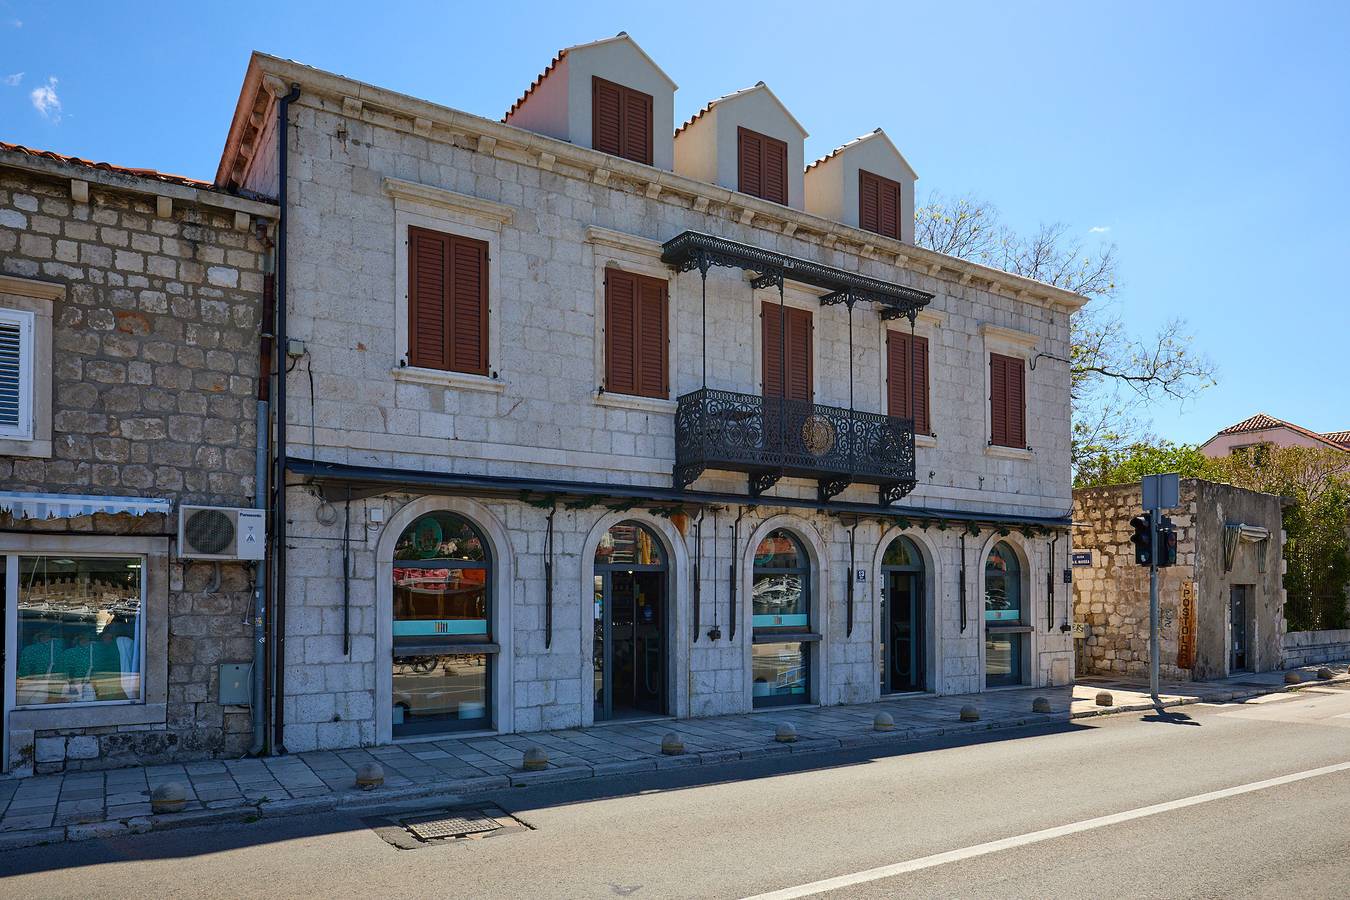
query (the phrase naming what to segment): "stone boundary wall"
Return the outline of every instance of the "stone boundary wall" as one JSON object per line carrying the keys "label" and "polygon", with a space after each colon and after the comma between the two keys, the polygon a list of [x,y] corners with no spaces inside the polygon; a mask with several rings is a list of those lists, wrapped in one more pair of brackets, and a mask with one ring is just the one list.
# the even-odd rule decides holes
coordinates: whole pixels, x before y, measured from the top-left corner
{"label": "stone boundary wall", "polygon": [[1283,637],[1283,664],[1285,668],[1291,668],[1329,662],[1337,662],[1350,659],[1350,629],[1329,630],[1287,633]]}

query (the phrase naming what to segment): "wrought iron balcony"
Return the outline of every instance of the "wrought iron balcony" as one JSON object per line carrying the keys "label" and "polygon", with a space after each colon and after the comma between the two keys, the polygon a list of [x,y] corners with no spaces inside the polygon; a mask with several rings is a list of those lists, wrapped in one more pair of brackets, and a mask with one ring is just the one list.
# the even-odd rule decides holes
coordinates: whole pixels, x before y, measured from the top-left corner
{"label": "wrought iron balcony", "polygon": [[708,468],[749,473],[751,495],[761,494],[784,476],[817,480],[821,500],[829,499],[854,482],[880,485],[880,503],[889,505],[907,494],[916,486],[913,420],[798,401],[704,388],[679,397],[676,418],[676,461],[674,479],[677,489],[689,486]]}

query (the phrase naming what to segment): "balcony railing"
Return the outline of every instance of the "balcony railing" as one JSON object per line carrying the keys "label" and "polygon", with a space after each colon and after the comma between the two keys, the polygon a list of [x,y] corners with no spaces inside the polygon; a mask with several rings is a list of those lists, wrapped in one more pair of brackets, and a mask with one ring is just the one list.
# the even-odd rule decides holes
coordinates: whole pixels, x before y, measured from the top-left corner
{"label": "balcony railing", "polygon": [[912,420],[798,401],[703,388],[677,399],[675,487],[688,487],[707,469],[744,472],[750,475],[750,492],[757,496],[784,476],[817,480],[821,500],[829,499],[854,482],[880,485],[880,503],[888,504],[906,495],[915,485],[914,433]]}

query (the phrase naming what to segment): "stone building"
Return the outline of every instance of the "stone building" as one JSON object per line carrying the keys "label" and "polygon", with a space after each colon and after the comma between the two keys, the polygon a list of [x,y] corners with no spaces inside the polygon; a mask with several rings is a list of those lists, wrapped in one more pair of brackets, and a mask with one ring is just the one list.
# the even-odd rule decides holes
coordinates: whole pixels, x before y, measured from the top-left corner
{"label": "stone building", "polygon": [[[1284,622],[1282,499],[1277,496],[1197,479],[1181,480],[1180,508],[1168,514],[1178,533],[1177,564],[1159,569],[1160,627],[1160,676],[1165,680],[1181,681],[1219,679],[1242,671],[1259,672],[1283,667]],[[1074,490],[1074,552],[1090,556],[1076,560],[1073,572],[1073,615],[1083,633],[1076,643],[1078,673],[1147,678],[1150,658],[1149,567],[1136,563],[1130,519],[1142,512],[1141,486],[1137,483]]]}
{"label": "stone building", "polygon": [[275,205],[231,195],[203,182],[0,144],[0,594],[4,598],[4,768],[16,775],[243,752],[253,740],[249,709],[218,704],[217,664],[253,662],[253,631],[248,619],[256,573],[249,563],[185,563],[175,542],[180,504],[255,507],[256,411],[265,244],[260,236],[276,215]]}
{"label": "stone building", "polygon": [[1066,683],[1072,675],[1067,588],[1047,575],[1067,565],[1070,495],[1069,318],[1085,299],[1051,286],[917,248],[902,223],[913,207],[914,173],[887,141],[849,141],[803,190],[802,128],[767,88],[722,98],[673,137],[673,83],[627,35],[563,51],[501,122],[258,53],[251,58],[216,185],[283,198],[287,215],[284,337],[291,355],[284,412],[288,478],[277,603],[284,616],[275,725],[289,750],[374,744],[449,731],[522,732],[634,716],[702,716],[778,705],[855,703],[902,691],[967,692],[1009,684]]}

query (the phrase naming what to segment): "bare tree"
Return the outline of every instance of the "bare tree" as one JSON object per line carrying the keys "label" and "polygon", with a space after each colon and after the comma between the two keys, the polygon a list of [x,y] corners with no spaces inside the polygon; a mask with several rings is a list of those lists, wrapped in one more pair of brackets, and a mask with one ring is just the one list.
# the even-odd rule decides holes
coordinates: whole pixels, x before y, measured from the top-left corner
{"label": "bare tree", "polygon": [[1002,223],[996,206],[970,195],[950,199],[935,191],[916,212],[916,244],[928,249],[991,266],[1087,296],[1092,302],[1073,317],[1070,361],[1074,423],[1073,446],[1074,463],[1148,439],[1146,422],[1140,418],[1150,403],[1166,399],[1183,403],[1214,383],[1215,365],[1194,349],[1183,320],[1173,319],[1147,339],[1130,334],[1118,309],[1117,249],[1114,244],[1087,249],[1062,222],[1043,225],[1030,235],[1019,235]]}

